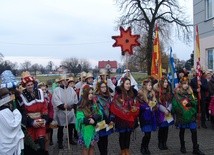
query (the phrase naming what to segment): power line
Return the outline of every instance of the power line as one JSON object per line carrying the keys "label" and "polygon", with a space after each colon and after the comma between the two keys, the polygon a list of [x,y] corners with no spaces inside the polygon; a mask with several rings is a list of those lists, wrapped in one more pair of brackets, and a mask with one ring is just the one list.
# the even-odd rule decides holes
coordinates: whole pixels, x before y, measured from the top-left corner
{"label": "power line", "polygon": [[0,44],[16,45],[25,46],[71,46],[86,45],[91,45],[95,44],[94,45],[98,44],[102,44],[111,43],[110,41],[106,41],[94,42],[85,42],[81,43],[65,44],[58,44],[50,43],[52,44],[48,43],[24,43],[12,42],[8,42],[0,41]]}

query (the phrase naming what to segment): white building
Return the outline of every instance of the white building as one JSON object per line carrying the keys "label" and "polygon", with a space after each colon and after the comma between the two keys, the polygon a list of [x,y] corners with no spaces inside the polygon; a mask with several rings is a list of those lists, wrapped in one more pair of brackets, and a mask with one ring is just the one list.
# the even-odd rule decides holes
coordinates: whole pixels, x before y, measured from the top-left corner
{"label": "white building", "polygon": [[[200,41],[200,48],[201,56],[200,54],[201,64],[202,68],[206,70],[208,69],[213,70],[214,68],[214,24],[214,0],[193,0],[193,9],[194,25],[198,25]],[[195,26],[194,28],[194,41],[195,39],[196,34],[195,31]],[[196,65],[196,53],[194,53],[195,57],[195,59],[194,61]],[[197,45],[193,46],[196,47],[196,46]],[[196,50],[193,51],[196,52]]]}

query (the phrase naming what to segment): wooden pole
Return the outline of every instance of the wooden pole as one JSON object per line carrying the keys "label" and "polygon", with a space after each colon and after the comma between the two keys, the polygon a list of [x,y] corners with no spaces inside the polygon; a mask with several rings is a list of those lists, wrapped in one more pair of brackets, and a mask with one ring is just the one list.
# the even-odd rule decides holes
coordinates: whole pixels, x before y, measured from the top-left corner
{"label": "wooden pole", "polygon": [[65,109],[66,111],[66,122],[67,134],[67,138],[68,146],[68,150],[70,150],[70,143],[69,134],[68,121],[67,108]]}
{"label": "wooden pole", "polygon": [[200,107],[201,99],[201,95],[200,86],[199,81],[200,83],[200,77],[197,77],[197,85],[198,89],[199,89],[197,98],[198,100],[198,113],[197,117],[198,123],[198,128],[200,128],[200,124],[201,118],[200,120],[201,114],[201,105]]}
{"label": "wooden pole", "polygon": [[[70,149],[70,143],[69,134],[69,130],[68,125],[69,127],[68,120],[68,116],[67,112],[68,114],[67,105],[65,109],[66,115],[66,125],[67,135],[68,149],[69,151]],[[65,88],[65,95],[66,99],[65,99],[67,102],[67,88]],[[65,103],[66,105],[68,104],[66,103]]]}

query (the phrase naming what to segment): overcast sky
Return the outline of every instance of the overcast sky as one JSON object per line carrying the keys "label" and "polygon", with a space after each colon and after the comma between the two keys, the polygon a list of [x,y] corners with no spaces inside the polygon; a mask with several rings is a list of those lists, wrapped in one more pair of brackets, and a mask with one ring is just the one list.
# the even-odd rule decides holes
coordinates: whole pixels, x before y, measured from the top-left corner
{"label": "overcast sky", "polygon": [[[97,65],[97,61],[102,60],[116,60],[121,63],[122,61],[120,48],[113,48],[112,45],[115,41],[110,37],[113,35],[119,35],[119,31],[115,29],[116,24],[115,22],[118,18],[120,13],[113,0],[18,0],[0,0],[0,52],[4,55],[5,59],[20,63],[26,60],[30,60],[31,62],[46,65],[49,60],[52,60],[57,66],[63,58],[73,57],[89,59],[93,66]],[[190,54],[193,49],[193,44],[187,45],[175,41],[171,46],[173,47],[173,52],[176,53],[177,57],[183,60],[186,60],[190,58]],[[186,0],[185,5],[189,7],[187,11],[192,19],[192,0]]]}

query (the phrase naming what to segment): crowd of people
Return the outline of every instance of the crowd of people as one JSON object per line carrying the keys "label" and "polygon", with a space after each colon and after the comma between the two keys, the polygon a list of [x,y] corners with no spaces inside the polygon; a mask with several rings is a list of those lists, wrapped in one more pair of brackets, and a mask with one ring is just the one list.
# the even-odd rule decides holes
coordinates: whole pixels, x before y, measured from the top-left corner
{"label": "crowd of people", "polygon": [[[57,143],[59,149],[63,149],[64,130],[67,130],[67,138],[69,145],[82,145],[82,155],[94,155],[95,144],[99,149],[100,155],[108,155],[108,136],[116,132],[120,134],[118,139],[120,150],[119,155],[130,155],[130,137],[134,130],[139,127],[142,132],[142,141],[139,150],[143,155],[150,154],[149,146],[152,132],[158,130],[158,148],[161,150],[168,150],[167,143],[169,126],[174,125],[179,129],[180,149],[180,153],[186,153],[185,140],[185,130],[190,129],[192,136],[193,154],[205,155],[199,148],[197,136],[197,127],[200,126],[206,129],[206,121],[210,120],[214,128],[214,75],[210,72],[203,72],[200,81],[197,81],[196,72],[192,70],[192,79],[185,70],[179,73],[179,84],[173,89],[172,85],[164,74],[160,80],[149,77],[145,78],[140,87],[127,69],[118,82],[115,77],[108,77],[107,70],[101,70],[99,75],[96,79],[91,72],[82,72],[77,82],[74,77],[59,76],[52,85],[52,91],[45,82],[39,82],[28,72],[23,72],[21,76],[21,80],[20,84],[16,82],[16,78],[11,71],[7,70],[1,74],[0,103],[0,119],[1,123],[0,142],[0,154],[9,155],[48,155],[49,146],[54,144],[52,139],[54,127],[57,131]],[[202,115],[197,115],[199,111]]]}

